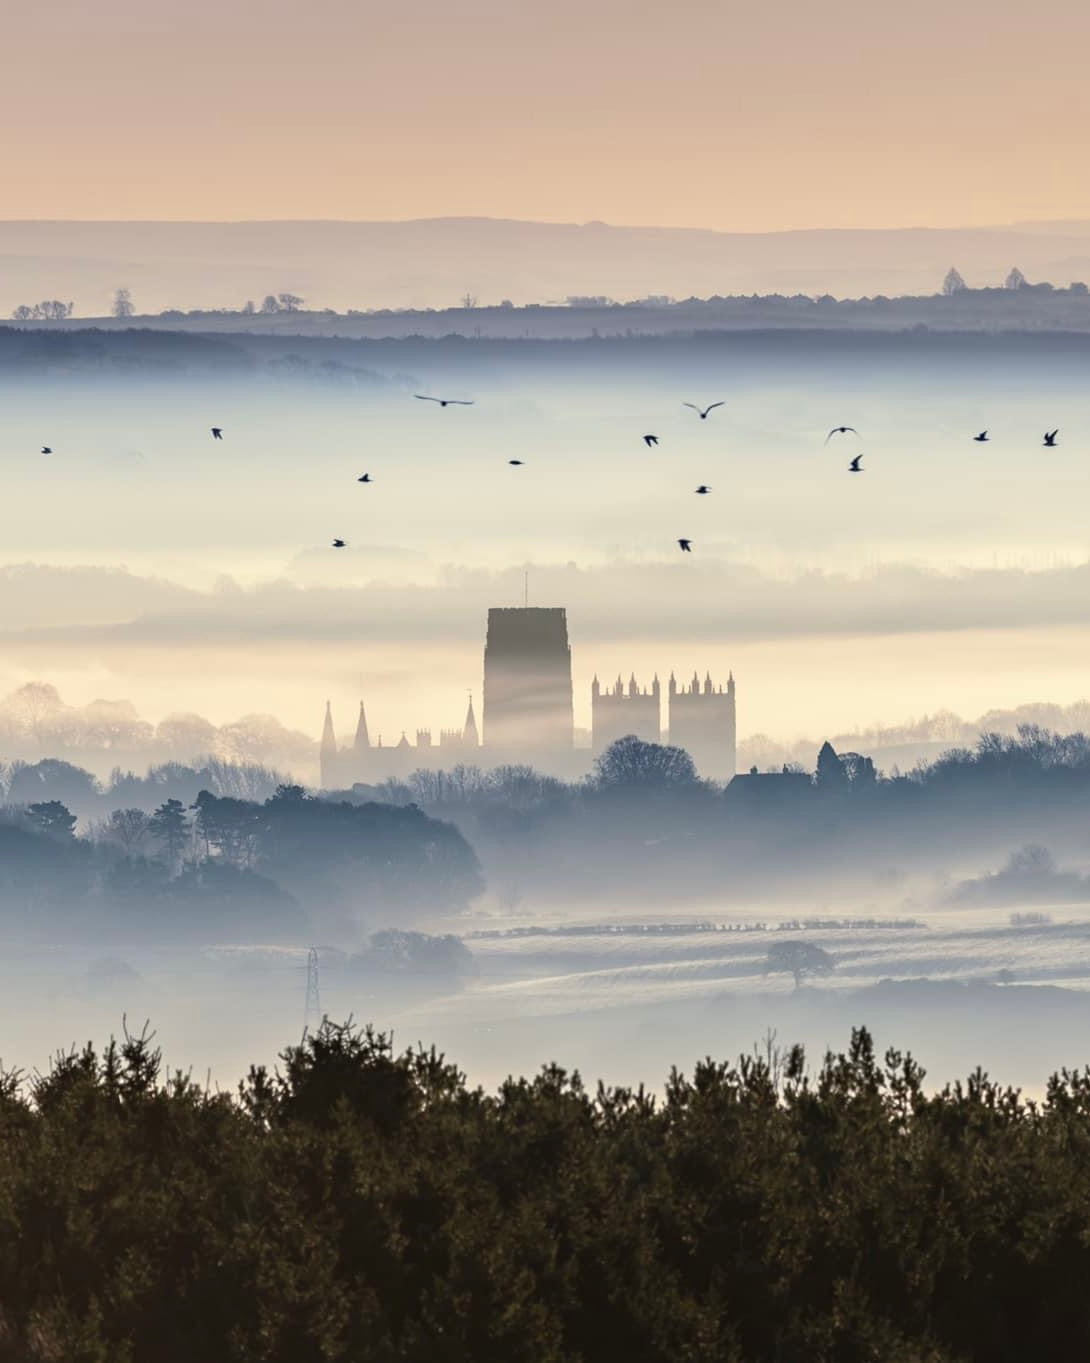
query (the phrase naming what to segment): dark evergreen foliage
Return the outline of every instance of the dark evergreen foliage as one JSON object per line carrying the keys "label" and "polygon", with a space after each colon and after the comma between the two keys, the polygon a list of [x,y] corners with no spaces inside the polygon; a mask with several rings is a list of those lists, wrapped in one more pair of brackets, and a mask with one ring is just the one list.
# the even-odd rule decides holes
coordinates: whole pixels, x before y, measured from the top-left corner
{"label": "dark evergreen foliage", "polygon": [[6,1074],[0,1084],[0,1360],[62,1360],[71,1363],[291,1363],[456,1360],[466,1363],[865,1363],[1003,1363],[1084,1357],[1090,1349],[1090,1070],[1054,1076],[1041,1103],[1029,1103],[980,1074],[933,1094],[912,1059],[891,1050],[880,1062],[865,1030],[811,1075],[799,1048],[731,1065],[707,1058],[689,1075],[671,1074],[663,1097],[600,1086],[593,1092],[555,1064],[485,1095],[433,1049],[394,1053],[386,1036],[329,1024],[284,1053],[276,1073],[255,1067],[235,1098],[162,1073],[152,1035],[65,1054],[30,1084]]}

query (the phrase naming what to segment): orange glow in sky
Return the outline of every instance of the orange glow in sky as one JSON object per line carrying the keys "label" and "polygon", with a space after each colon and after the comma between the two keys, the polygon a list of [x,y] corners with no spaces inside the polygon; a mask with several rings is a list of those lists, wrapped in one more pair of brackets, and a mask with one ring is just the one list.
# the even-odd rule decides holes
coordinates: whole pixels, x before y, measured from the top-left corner
{"label": "orange glow in sky", "polygon": [[0,218],[383,218],[473,215],[760,230],[820,226],[964,225],[1090,216],[1090,180],[1083,174],[1090,126],[1090,8],[1079,0],[1042,0],[1030,10],[978,0],[925,0],[897,6],[865,0],[785,0],[776,6],[692,0],[667,5],[639,0],[421,0],[409,7],[355,0],[101,0],[43,0],[5,15],[5,77],[0,89],[0,115],[6,130]]}

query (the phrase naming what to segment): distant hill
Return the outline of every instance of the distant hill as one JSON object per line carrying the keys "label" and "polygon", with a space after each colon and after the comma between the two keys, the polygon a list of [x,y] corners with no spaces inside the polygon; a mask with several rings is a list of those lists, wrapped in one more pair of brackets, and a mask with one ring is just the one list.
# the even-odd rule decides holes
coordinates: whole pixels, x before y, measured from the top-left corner
{"label": "distant hill", "polygon": [[453,307],[467,292],[484,303],[561,301],[574,294],[629,299],[653,295],[684,297],[757,292],[889,296],[936,292],[948,267],[956,265],[971,286],[999,285],[1012,265],[1021,268],[1030,280],[1048,279],[1059,285],[1090,277],[1090,222],[1034,223],[971,229],[821,230],[748,234],[603,224],[557,224],[476,218],[453,218],[392,222],[282,221],[229,223],[0,221],[0,315],[47,297],[74,302],[78,316],[103,316],[118,285],[130,288],[138,309],[238,307],[243,301],[285,291],[302,296],[311,307]]}

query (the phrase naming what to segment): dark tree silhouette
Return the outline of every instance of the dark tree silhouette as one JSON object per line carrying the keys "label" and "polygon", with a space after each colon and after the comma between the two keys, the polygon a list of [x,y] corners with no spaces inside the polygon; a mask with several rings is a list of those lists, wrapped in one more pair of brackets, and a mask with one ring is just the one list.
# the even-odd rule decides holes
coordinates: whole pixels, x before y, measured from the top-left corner
{"label": "dark tree silhouette", "polygon": [[175,798],[170,798],[158,807],[149,819],[148,832],[163,848],[168,866],[172,872],[177,868],[189,834],[189,825],[185,808],[181,801]]}
{"label": "dark tree silhouette", "polygon": [[963,277],[956,268],[951,267],[944,279],[942,289],[943,295],[950,296],[966,290],[967,286]]}
{"label": "dark tree silhouette", "polygon": [[73,837],[77,819],[64,804],[56,800],[33,803],[27,806],[26,813],[31,826],[45,835],[66,841]]}
{"label": "dark tree silhouette", "polygon": [[800,987],[804,976],[827,975],[835,969],[835,960],[829,953],[812,943],[801,941],[784,941],[772,944],[767,954],[764,973],[787,972],[793,975],[796,989]]}
{"label": "dark tree silhouette", "polygon": [[129,318],[134,315],[135,310],[130,291],[127,287],[120,287],[116,289],[112,306],[112,313],[117,318]]}
{"label": "dark tree silhouette", "polygon": [[691,757],[682,748],[643,741],[632,734],[614,741],[596,760],[593,782],[598,789],[620,791],[661,790],[695,787],[698,783],[697,771]]}

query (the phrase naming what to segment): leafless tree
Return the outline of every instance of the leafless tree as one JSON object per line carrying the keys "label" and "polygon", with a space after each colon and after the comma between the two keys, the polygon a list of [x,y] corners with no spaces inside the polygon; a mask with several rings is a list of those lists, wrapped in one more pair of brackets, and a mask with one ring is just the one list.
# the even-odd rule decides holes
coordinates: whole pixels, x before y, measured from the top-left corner
{"label": "leafless tree", "polygon": [[301,308],[305,300],[301,297],[290,293],[283,292],[278,295],[278,300],[283,311],[294,312]]}
{"label": "leafless tree", "polygon": [[149,817],[141,810],[134,808],[114,810],[103,823],[102,830],[104,839],[117,845],[122,849],[126,857],[131,858],[148,835],[149,827]]}
{"label": "leafless tree", "polygon": [[118,287],[115,292],[112,308],[113,317],[125,319],[134,316],[135,310],[130,291],[127,287]]}

